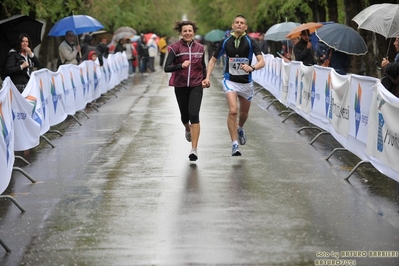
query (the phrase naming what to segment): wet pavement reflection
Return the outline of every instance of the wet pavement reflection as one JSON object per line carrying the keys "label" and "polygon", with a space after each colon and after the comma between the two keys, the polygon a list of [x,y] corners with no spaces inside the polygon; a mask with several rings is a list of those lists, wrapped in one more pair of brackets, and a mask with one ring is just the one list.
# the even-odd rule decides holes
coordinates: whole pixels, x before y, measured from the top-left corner
{"label": "wet pavement reflection", "polygon": [[[328,160],[323,160],[338,143],[330,136],[324,136],[312,145],[308,144],[318,132],[305,130],[298,134],[296,130],[308,123],[304,120],[294,116],[283,123],[279,112],[284,108],[278,104],[266,109],[270,102],[267,92],[261,91],[255,95],[248,120],[245,126],[248,142],[240,147],[243,157],[231,157],[231,146],[226,125],[227,109],[220,83],[222,78],[221,69],[215,71],[212,78],[213,86],[205,90],[201,114],[201,133],[198,152],[199,160],[193,163],[187,159],[192,145],[185,140],[173,89],[167,86],[168,75],[159,70],[146,76],[138,75],[129,79],[126,88],[122,87],[107,99],[102,99],[98,112],[91,108],[85,108],[89,118],[77,113],[81,126],[71,118],[56,127],[64,136],[48,135],[55,148],[43,142],[31,152],[28,158],[32,165],[15,162],[39,182],[33,184],[20,173],[14,173],[9,187],[5,193],[13,195],[26,210],[23,214],[9,200],[0,203],[0,238],[13,250],[9,255],[0,250],[0,265],[282,265],[329,265],[324,263],[345,263],[355,265],[399,265],[399,185],[370,167],[361,168],[347,181],[343,180],[352,167],[357,164],[359,158],[344,152],[339,152]],[[369,251],[393,251],[390,253],[369,253]]]}

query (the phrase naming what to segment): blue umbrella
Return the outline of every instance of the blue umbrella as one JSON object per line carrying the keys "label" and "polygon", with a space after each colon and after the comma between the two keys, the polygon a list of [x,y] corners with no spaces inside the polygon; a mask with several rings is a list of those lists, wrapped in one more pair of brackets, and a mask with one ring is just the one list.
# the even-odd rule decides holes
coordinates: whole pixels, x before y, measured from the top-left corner
{"label": "blue umbrella", "polygon": [[366,43],[357,31],[350,27],[346,25],[337,23],[328,24],[316,30],[315,34],[323,43],[337,51],[352,55],[362,55],[366,54],[368,49]]}
{"label": "blue umbrella", "polygon": [[91,32],[99,30],[105,28],[100,22],[93,18],[87,15],[73,15],[64,18],[58,21],[51,29],[48,36],[64,36],[68,30],[72,30],[76,35],[81,34],[87,32]]}

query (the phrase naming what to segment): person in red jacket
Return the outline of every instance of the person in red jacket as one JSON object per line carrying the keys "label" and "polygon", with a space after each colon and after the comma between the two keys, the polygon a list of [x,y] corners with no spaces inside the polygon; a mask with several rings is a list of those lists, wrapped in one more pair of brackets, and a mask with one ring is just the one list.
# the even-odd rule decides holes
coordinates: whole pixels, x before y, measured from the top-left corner
{"label": "person in red jacket", "polygon": [[197,148],[200,132],[200,124],[199,115],[203,94],[203,89],[202,82],[206,74],[206,70],[204,46],[193,39],[198,29],[196,23],[192,21],[177,21],[174,29],[183,38],[168,47],[168,54],[163,71],[172,73],[168,84],[175,87],[175,94],[179,108],[182,122],[185,128],[185,134],[186,140],[192,143],[192,148],[189,157],[190,161],[196,161],[198,158]]}

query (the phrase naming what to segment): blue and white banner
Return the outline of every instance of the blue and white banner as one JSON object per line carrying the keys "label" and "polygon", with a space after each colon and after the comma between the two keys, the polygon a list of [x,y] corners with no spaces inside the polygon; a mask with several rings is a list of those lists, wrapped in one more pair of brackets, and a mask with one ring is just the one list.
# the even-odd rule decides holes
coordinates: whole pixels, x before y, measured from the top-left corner
{"label": "blue and white banner", "polygon": [[14,151],[21,151],[31,149],[39,144],[40,136],[46,133],[51,127],[64,121],[68,115],[73,115],[78,111],[84,109],[88,103],[100,97],[104,93],[113,88],[123,80],[128,78],[128,63],[126,54],[116,53],[104,59],[104,64],[100,67],[97,62],[85,61],[78,65],[62,65],[56,73],[44,68],[33,72],[28,84],[21,95],[10,79],[6,78],[0,91],[0,138],[0,193],[4,192],[9,183],[14,162]]}

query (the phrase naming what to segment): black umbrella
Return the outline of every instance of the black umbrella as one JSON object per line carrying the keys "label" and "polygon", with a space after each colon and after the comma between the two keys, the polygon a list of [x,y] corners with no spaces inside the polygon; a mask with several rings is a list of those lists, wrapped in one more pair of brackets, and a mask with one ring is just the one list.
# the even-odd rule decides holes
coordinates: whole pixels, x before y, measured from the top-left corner
{"label": "black umbrella", "polygon": [[17,15],[0,21],[0,65],[2,65],[6,58],[10,49],[13,47],[18,37],[22,32],[28,35],[31,41],[30,45],[32,49],[41,43],[41,34],[43,23],[40,22],[26,15]]}

